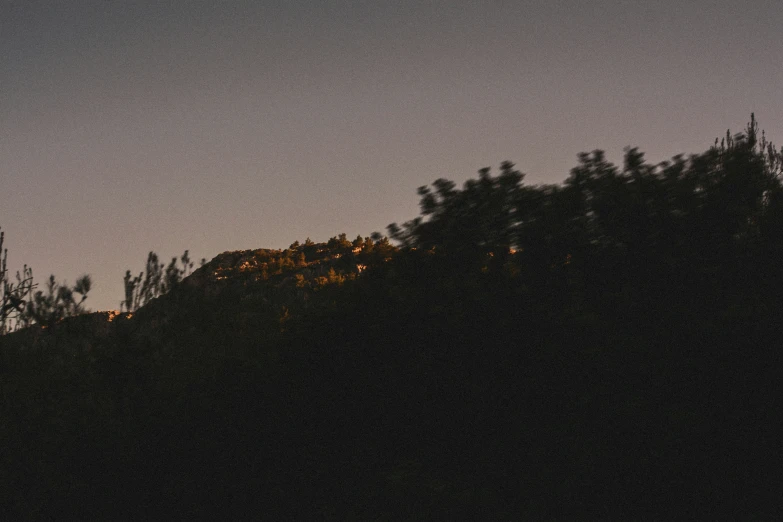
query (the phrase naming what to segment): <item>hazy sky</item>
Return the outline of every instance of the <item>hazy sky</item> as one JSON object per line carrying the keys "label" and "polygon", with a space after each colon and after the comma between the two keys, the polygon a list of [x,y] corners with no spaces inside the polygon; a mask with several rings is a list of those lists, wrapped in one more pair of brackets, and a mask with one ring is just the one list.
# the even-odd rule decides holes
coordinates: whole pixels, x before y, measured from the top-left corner
{"label": "hazy sky", "polygon": [[416,188],[443,176],[461,183],[480,168],[513,160],[532,183],[563,181],[580,151],[602,148],[618,161],[625,145],[639,146],[654,161],[707,148],[718,134],[742,130],[752,110],[773,142],[783,142],[783,8],[779,0],[733,1],[710,0],[376,1],[0,0],[0,226],[5,230],[11,269],[30,264],[39,282],[52,273],[72,283],[81,273],[91,273],[96,285],[87,303],[94,309],[119,308],[124,270],[140,271],[150,249],[167,259],[190,248],[192,258],[211,258],[224,250],[285,247],[308,236],[319,242],[341,232],[364,235],[418,215]]}

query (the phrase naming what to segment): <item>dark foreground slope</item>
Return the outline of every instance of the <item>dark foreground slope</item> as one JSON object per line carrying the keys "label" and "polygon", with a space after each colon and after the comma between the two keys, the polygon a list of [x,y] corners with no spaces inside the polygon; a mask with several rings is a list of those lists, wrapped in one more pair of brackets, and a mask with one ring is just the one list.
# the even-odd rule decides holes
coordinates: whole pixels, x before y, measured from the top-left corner
{"label": "dark foreground slope", "polygon": [[510,260],[504,268],[467,271],[436,255],[415,250],[375,256],[359,276],[356,259],[311,260],[263,280],[246,264],[253,252],[221,255],[174,291],[132,316],[74,318],[43,331],[27,330],[2,339],[2,502],[15,518],[282,518],[396,519],[405,518],[630,517],[678,514],[691,519],[707,513],[774,515],[777,483],[770,482],[781,447],[769,421],[780,413],[770,393],[779,377],[778,343],[770,325],[747,323],[741,310],[731,317],[715,315],[722,307],[689,288],[668,287],[667,294],[629,295],[629,286],[590,302],[578,296],[561,303],[563,271],[546,283],[553,293],[524,285]]}
{"label": "dark foreground slope", "polygon": [[436,519],[781,519],[780,332],[783,279],[783,190],[773,164],[748,140],[658,168],[645,166],[631,149],[622,170],[607,164],[599,154],[585,155],[564,186],[526,187],[508,163],[496,179],[484,172],[461,190],[442,180],[420,191],[425,218],[389,229],[403,246],[398,250],[384,241],[332,239],[328,244],[297,244],[285,250],[224,253],[130,317],[83,316],[42,329],[22,331],[0,339],[0,500],[12,519],[342,519],[365,520]]}

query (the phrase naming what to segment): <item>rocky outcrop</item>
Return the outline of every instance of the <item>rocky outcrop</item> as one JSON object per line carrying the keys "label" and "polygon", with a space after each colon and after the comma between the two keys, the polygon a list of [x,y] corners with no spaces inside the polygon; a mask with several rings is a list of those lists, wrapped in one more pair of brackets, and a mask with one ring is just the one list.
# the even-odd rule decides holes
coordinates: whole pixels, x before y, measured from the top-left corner
{"label": "rocky outcrop", "polygon": [[264,249],[228,251],[218,255],[197,269],[170,292],[152,300],[135,312],[101,311],[63,319],[52,325],[31,327],[0,337],[0,351],[9,354],[17,350],[37,350],[70,353],[84,352],[117,343],[123,344],[131,338],[156,345],[172,331],[172,326],[210,321],[225,321],[230,309],[230,320],[239,324],[250,324],[258,320],[259,314],[275,317],[280,314],[286,315],[298,308],[308,308],[312,294],[326,287],[353,279],[366,268],[372,257],[361,248],[329,247],[326,243],[312,244],[282,250]]}

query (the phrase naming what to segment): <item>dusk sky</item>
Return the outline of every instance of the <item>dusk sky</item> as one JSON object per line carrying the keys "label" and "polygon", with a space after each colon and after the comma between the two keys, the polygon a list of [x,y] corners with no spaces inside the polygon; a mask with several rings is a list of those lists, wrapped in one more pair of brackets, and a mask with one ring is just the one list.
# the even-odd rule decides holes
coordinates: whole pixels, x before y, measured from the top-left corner
{"label": "dusk sky", "polygon": [[82,273],[91,273],[95,285],[86,304],[94,310],[120,308],[124,270],[140,271],[151,249],[167,260],[188,248],[196,261],[229,250],[286,247],[295,240],[323,241],[342,232],[366,235],[418,215],[416,188],[443,176],[461,183],[481,169],[511,159],[533,184],[564,181],[579,152],[600,148],[618,162],[625,146],[639,146],[655,163],[676,154],[701,152],[729,128],[740,132],[753,111],[772,142],[783,143],[783,6],[779,0],[735,1],[630,0],[466,1],[266,1],[0,0],[0,218],[13,273],[27,262],[40,284],[51,273],[71,283]]}

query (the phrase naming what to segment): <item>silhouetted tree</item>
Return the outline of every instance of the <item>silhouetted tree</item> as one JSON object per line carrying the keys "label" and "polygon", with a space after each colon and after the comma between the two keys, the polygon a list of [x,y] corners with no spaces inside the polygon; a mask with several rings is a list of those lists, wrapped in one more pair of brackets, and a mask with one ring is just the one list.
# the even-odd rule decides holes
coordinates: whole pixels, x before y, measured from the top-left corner
{"label": "silhouetted tree", "polygon": [[92,286],[90,275],[82,275],[73,286],[63,283],[56,282],[55,276],[51,275],[46,284],[45,291],[37,291],[25,311],[25,316],[37,324],[49,325],[67,317],[71,317],[82,314],[88,311],[83,305]]}
{"label": "silhouetted tree", "polygon": [[[154,252],[149,252],[145,269],[134,277],[128,269],[123,279],[125,295],[125,299],[121,302],[121,309],[131,312],[137,310],[152,300],[170,291],[192,272],[193,264],[189,257],[189,253],[187,249],[180,258],[173,257],[168,265],[159,262],[158,255]],[[205,264],[206,260],[202,259],[201,266]]]}
{"label": "silhouetted tree", "polygon": [[16,283],[8,279],[7,258],[8,252],[4,245],[4,231],[0,230],[0,335],[4,334],[22,327],[30,325],[29,316],[25,313],[36,286],[33,279],[32,269],[25,264],[21,272],[16,271]]}

